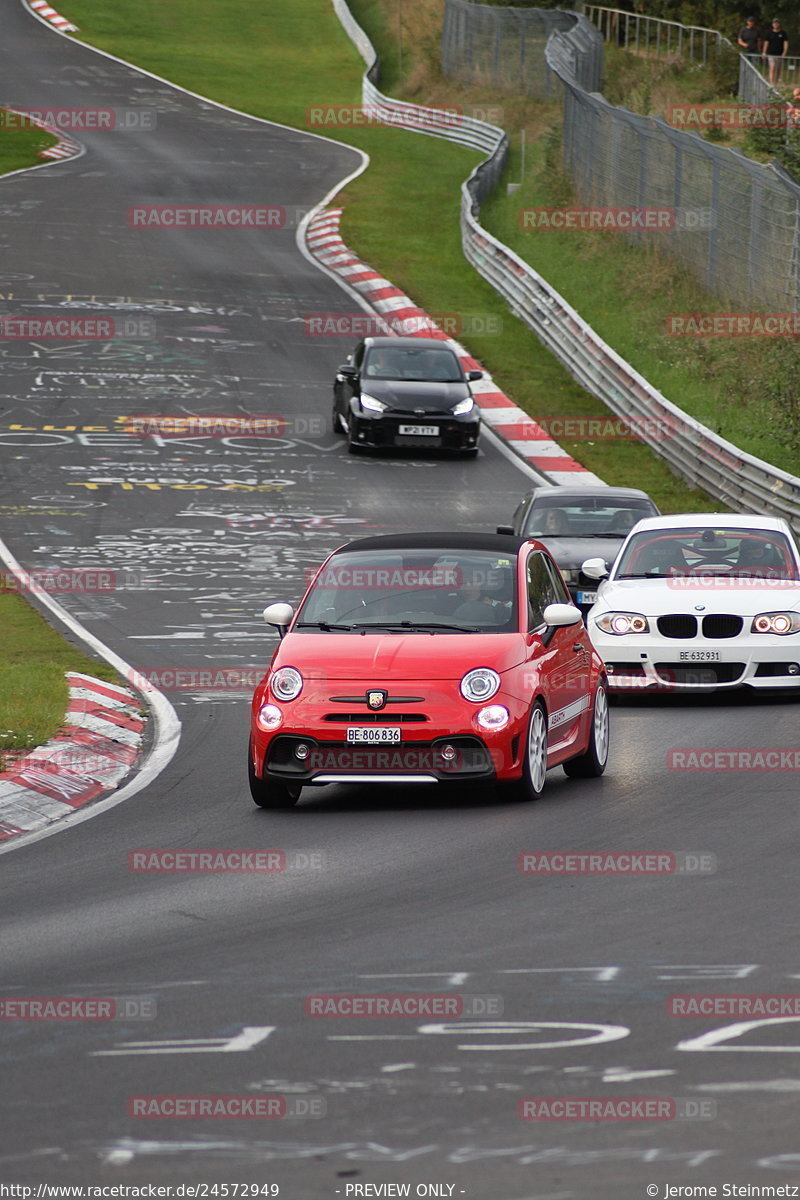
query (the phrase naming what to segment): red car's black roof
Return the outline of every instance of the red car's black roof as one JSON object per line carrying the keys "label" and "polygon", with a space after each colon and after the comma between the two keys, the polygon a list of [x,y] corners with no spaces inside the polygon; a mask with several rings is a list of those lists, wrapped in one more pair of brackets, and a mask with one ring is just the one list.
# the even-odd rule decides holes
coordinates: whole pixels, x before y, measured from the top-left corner
{"label": "red car's black roof", "polygon": [[487,533],[437,533],[433,532],[374,536],[353,541],[339,548],[336,553],[344,553],[349,551],[410,550],[432,549],[451,550],[483,550],[495,553],[516,556],[520,547],[530,539],[510,535]]}

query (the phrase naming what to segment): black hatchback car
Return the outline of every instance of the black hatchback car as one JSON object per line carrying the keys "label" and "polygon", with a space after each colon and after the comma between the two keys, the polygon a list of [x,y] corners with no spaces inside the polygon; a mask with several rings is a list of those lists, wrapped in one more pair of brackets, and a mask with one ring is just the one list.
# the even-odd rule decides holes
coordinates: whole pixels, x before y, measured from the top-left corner
{"label": "black hatchback car", "polygon": [[584,577],[580,566],[587,558],[602,557],[611,567],[627,534],[640,519],[661,515],[653,500],[643,491],[638,489],[598,485],[589,487],[539,486],[523,497],[514,513],[511,526],[498,526],[498,533],[513,533],[521,537],[534,537],[543,542],[556,561],[573,599],[584,615],[596,600],[597,580]]}
{"label": "black hatchback car", "polygon": [[349,452],[392,447],[454,451],[466,456],[476,456],[480,427],[480,411],[473,398],[469,383],[482,377],[482,371],[472,370],[466,376],[457,356],[449,346],[438,339],[423,337],[368,337],[359,343],[349,361],[339,367],[334,384],[333,425],[335,431],[347,435]]}

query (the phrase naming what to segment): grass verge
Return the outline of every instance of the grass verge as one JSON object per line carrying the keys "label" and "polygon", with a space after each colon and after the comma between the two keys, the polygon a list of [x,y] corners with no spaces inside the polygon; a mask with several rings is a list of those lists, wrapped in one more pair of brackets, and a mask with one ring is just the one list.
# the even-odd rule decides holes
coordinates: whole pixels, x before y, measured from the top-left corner
{"label": "grass verge", "polygon": [[[68,644],[21,595],[0,589],[0,771],[7,769],[14,758],[49,739],[63,723],[69,691],[63,674],[67,671],[79,671],[117,682],[117,674],[105,664],[95,662]],[[0,109],[0,175],[41,164],[40,151],[58,143],[58,138],[39,129],[16,128],[16,120],[5,121]]]}
{"label": "grass verge", "polygon": [[77,671],[119,683],[117,673],[106,664],[92,660],[71,645],[18,593],[0,591],[0,770],[4,770],[18,753],[27,751],[49,739],[63,723],[68,700],[68,690],[64,675],[66,671]]}
{"label": "grass verge", "polygon": [[0,175],[26,168],[42,165],[47,161],[40,158],[41,151],[57,144],[58,138],[37,128],[19,128],[20,118],[0,108]]}

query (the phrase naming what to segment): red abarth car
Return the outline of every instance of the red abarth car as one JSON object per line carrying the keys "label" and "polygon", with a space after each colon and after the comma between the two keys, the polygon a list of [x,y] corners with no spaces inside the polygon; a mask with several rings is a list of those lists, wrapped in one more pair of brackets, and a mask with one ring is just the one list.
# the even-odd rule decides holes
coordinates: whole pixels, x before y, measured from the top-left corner
{"label": "red abarth car", "polygon": [[321,567],[295,615],[289,604],[273,604],[264,611],[265,621],[278,627],[282,637],[268,671],[254,693],[248,765],[251,793],[256,805],[268,808],[293,806],[304,786],[334,783],[416,783],[503,784],[521,800],[541,794],[547,769],[561,764],[568,776],[600,776],[605,768],[610,740],[606,674],[553,560],[539,541],[494,534],[429,533],[373,537],[352,542],[335,551]]}

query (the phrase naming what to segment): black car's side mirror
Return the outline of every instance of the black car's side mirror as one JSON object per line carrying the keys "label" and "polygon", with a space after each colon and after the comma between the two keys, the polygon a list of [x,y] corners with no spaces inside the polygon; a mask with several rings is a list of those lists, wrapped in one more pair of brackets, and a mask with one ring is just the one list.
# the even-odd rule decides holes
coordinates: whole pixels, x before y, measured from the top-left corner
{"label": "black car's side mirror", "polygon": [[357,368],[352,364],[342,364],[337,369],[337,373],[343,377],[348,378],[355,378],[357,375]]}
{"label": "black car's side mirror", "polygon": [[496,530],[497,534],[508,535],[514,535],[514,530],[512,525],[497,525]]}

